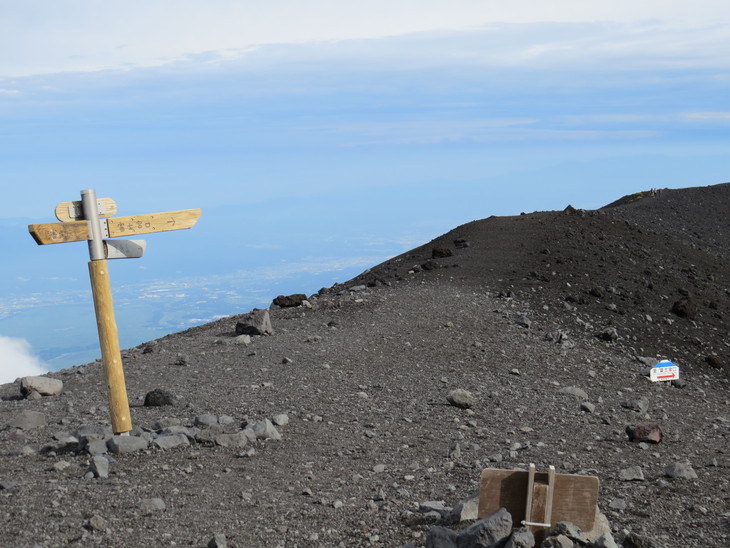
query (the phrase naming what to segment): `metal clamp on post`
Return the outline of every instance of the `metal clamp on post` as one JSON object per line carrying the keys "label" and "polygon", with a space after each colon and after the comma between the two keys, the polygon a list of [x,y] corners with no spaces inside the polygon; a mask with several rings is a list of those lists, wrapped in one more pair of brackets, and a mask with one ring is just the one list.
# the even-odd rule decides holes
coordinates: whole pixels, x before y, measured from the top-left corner
{"label": "metal clamp on post", "polygon": [[93,189],[81,190],[82,206],[83,215],[87,222],[90,236],[88,243],[89,248],[90,260],[95,261],[105,259],[104,245],[103,243],[104,235],[102,230],[95,190]]}

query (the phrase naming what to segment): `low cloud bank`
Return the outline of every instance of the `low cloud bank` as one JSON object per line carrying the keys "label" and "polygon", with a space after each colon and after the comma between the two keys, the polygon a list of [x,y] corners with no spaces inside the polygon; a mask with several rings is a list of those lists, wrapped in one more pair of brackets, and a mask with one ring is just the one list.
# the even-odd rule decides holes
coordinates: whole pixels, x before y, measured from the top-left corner
{"label": "low cloud bank", "polygon": [[40,375],[47,372],[40,359],[33,355],[30,344],[24,339],[0,336],[0,384],[13,382],[16,378],[31,375]]}

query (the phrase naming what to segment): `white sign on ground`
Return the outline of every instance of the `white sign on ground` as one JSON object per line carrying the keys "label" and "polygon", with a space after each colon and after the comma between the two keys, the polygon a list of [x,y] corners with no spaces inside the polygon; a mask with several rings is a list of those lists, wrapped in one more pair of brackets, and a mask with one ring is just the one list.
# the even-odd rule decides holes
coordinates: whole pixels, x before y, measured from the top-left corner
{"label": "white sign on ground", "polygon": [[650,379],[652,382],[671,381],[679,378],[679,367],[675,364],[668,360],[662,360],[650,370]]}

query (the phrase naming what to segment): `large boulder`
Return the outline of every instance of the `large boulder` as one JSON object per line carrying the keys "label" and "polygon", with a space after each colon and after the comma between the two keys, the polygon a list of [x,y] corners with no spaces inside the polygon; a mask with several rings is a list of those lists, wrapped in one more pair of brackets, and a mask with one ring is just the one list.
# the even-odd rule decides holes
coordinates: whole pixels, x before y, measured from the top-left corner
{"label": "large boulder", "polygon": [[283,308],[301,306],[306,299],[306,295],[302,294],[294,294],[286,296],[282,295],[278,296],[273,300],[273,304]]}
{"label": "large boulder", "polygon": [[247,314],[243,315],[236,325],[235,329],[236,335],[269,335],[273,333],[269,312],[267,309],[254,309],[253,311]]}
{"label": "large boulder", "polygon": [[34,392],[38,393],[42,396],[55,396],[60,394],[63,389],[63,383],[61,380],[43,376],[29,376],[21,378],[20,392],[25,396],[27,396]]}

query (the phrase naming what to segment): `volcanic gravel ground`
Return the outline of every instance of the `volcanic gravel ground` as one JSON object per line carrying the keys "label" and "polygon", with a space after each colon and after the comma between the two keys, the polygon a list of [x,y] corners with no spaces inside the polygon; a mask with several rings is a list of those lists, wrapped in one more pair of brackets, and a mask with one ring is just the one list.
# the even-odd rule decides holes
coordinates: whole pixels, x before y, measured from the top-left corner
{"label": "volcanic gravel ground", "polygon": [[[476,491],[482,468],[557,467],[558,472],[589,474],[601,479],[599,503],[618,542],[630,531],[665,547],[722,547],[730,545],[728,334],[730,271],[728,260],[728,184],[714,187],[663,192],[659,197],[628,197],[612,208],[596,211],[543,212],[474,222],[309,298],[312,307],[271,308],[274,335],[254,337],[249,346],[235,344],[236,316],[185,331],[123,353],[133,424],[151,430],[156,422],[176,420],[189,427],[201,413],[233,416],[233,427],[286,412],[290,423],[278,428],[283,440],[258,441],[242,449],[208,444],[116,455],[108,478],[83,479],[91,457],[78,452],[31,451],[53,442],[53,435],[109,421],[102,366],[97,362],[48,375],[64,381],[63,394],[36,400],[20,399],[18,382],[0,386],[0,428],[24,410],[43,411],[49,425],[25,431],[9,428],[0,431],[0,527],[3,545],[205,546],[215,533],[225,534],[229,546],[401,546],[410,541],[422,546],[433,522],[417,513],[419,502],[442,499],[451,506]],[[672,360],[681,367],[683,384],[650,383],[640,356]],[[625,427],[642,423],[659,423],[665,438],[652,446],[628,441]],[[159,387],[178,397],[174,406],[143,407],[144,395]],[[445,397],[456,387],[470,391],[477,401],[469,411],[449,405]],[[665,467],[676,462],[690,462],[698,479],[665,479]],[[672,313],[673,304],[684,298],[695,304],[691,318]],[[644,481],[622,481],[618,473],[635,465],[642,469]],[[641,414],[621,404],[645,397],[649,408]],[[148,510],[139,504],[150,497],[163,499],[165,510]],[[561,391],[570,386],[585,390],[587,401]],[[432,259],[434,248],[451,250],[452,256]],[[94,514],[106,520],[100,528],[88,522]],[[602,336],[613,328],[617,337]]]}

